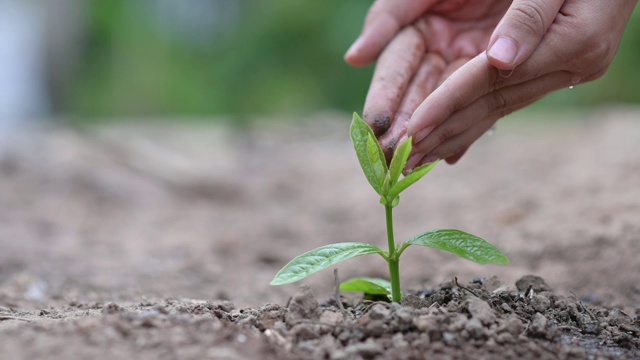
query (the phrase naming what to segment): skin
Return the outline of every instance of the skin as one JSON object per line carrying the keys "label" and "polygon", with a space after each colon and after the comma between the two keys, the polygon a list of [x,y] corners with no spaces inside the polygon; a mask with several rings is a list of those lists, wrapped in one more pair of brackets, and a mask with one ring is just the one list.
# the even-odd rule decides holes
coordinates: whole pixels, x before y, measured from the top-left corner
{"label": "skin", "polygon": [[550,92],[597,79],[605,73],[616,52],[625,27],[638,0],[617,0],[613,2],[592,0],[377,0],[368,13],[362,33],[345,55],[346,62],[353,66],[364,66],[378,60],[365,105],[362,118],[375,130],[388,160],[398,144],[411,135],[414,145],[406,170],[439,159],[456,163],[473,142],[494,125],[497,120],[540,99]]}

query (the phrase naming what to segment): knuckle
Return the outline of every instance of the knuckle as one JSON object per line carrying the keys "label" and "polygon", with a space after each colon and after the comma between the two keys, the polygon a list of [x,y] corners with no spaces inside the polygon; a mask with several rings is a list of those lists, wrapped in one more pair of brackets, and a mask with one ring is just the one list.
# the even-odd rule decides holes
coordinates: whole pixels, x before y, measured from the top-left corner
{"label": "knuckle", "polygon": [[438,144],[442,144],[445,142],[454,135],[453,132],[453,131],[450,127],[446,127],[438,132],[438,138],[437,136]]}
{"label": "knuckle", "polygon": [[496,91],[490,95],[488,99],[488,114],[489,114],[501,111],[509,106],[509,102],[503,91]]}
{"label": "knuckle", "polygon": [[446,132],[439,132],[437,136],[437,143],[440,144],[441,144],[445,142],[449,139],[450,135],[450,133]]}
{"label": "knuckle", "polygon": [[611,44],[607,41],[590,40],[585,45],[581,51],[582,55],[578,60],[582,63],[584,68],[583,71],[590,73],[597,73],[606,71],[612,59],[613,50]]}
{"label": "knuckle", "polygon": [[613,59],[615,48],[609,42],[595,39],[590,39],[583,44],[579,46],[575,52],[577,54],[567,65],[566,70],[575,74],[580,78],[581,82],[586,82],[598,79],[606,73]]}
{"label": "knuckle", "polygon": [[603,41],[600,39],[594,39],[592,38],[584,45],[582,50],[586,59],[591,60],[590,62],[595,63],[600,63],[606,61],[611,51],[611,44],[607,41]]}
{"label": "knuckle", "polygon": [[511,107],[507,107],[502,109],[497,112],[500,119],[501,118],[502,118],[513,113],[515,109]]}
{"label": "knuckle", "polygon": [[438,144],[442,144],[446,142],[449,139],[456,135],[457,133],[456,129],[455,129],[451,126],[445,126],[447,127],[443,127],[439,132],[438,130],[437,138]]}
{"label": "knuckle", "polygon": [[512,20],[514,21],[528,32],[541,37],[546,32],[545,25],[545,19],[541,8],[539,2],[529,1],[521,1],[514,4],[513,8],[511,9],[513,14]]}

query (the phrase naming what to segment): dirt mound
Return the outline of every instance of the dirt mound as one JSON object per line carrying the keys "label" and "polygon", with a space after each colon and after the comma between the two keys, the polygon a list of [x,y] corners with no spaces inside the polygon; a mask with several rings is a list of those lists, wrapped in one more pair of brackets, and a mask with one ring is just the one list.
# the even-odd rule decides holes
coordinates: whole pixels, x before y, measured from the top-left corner
{"label": "dirt mound", "polygon": [[[0,143],[0,354],[20,359],[115,358],[180,358],[246,359],[324,356],[347,357],[421,356],[413,348],[453,357],[475,348],[476,358],[533,352],[540,357],[637,357],[639,283],[640,205],[640,110],[617,108],[578,113],[535,114],[527,121],[505,120],[493,136],[481,138],[457,166],[438,165],[426,178],[406,192],[395,212],[396,239],[401,242],[430,229],[453,228],[476,234],[502,249],[512,262],[507,266],[482,266],[423,248],[404,252],[400,270],[408,308],[378,303],[347,303],[344,315],[331,301],[317,306],[307,294],[285,306],[299,285],[268,286],[276,272],[296,255],[328,243],[356,241],[385,246],[384,213],[359,168],[348,135],[350,114],[320,114],[300,123],[252,123],[246,126],[213,126],[201,123],[122,123],[82,129],[53,126],[12,138],[5,135]],[[383,259],[355,259],[339,264],[340,278],[387,276]],[[327,270],[304,279],[321,301],[332,297],[334,276]],[[527,273],[543,277],[548,286],[531,277],[504,291],[488,283],[494,273],[507,284],[514,284]],[[457,277],[471,292],[440,281]],[[485,277],[487,282],[468,284],[471,279]]]}
{"label": "dirt mound", "polygon": [[[304,286],[285,306],[269,304],[256,308],[236,309],[230,301],[167,300],[129,305],[71,303],[65,310],[57,312],[21,313],[5,310],[0,313],[0,320],[31,322],[37,317],[42,324],[16,326],[4,334],[17,340],[5,344],[5,354],[21,354],[22,358],[55,357],[125,358],[134,352],[137,358],[234,359],[453,359],[632,359],[640,357],[640,316],[632,317],[620,310],[585,304],[578,300],[553,293],[540,277],[528,276],[519,280],[516,289],[507,287],[494,277],[487,280],[478,279],[467,285],[445,282],[435,289],[408,294],[400,304],[362,300],[342,300],[339,307],[334,298],[319,305],[309,287]],[[85,312],[83,317],[70,320],[75,311]],[[48,318],[69,321],[41,322]]]}

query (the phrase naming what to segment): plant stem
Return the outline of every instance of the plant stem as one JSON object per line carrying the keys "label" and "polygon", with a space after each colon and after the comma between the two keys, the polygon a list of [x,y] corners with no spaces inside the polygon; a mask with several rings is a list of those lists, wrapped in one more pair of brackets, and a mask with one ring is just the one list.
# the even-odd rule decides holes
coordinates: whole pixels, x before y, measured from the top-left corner
{"label": "plant stem", "polygon": [[395,253],[395,246],[393,230],[392,208],[391,204],[387,204],[389,205],[385,205],[386,223],[389,254],[389,258],[388,262],[389,266],[390,278],[392,290],[392,302],[400,302],[402,297],[400,288],[399,267],[399,259]]}

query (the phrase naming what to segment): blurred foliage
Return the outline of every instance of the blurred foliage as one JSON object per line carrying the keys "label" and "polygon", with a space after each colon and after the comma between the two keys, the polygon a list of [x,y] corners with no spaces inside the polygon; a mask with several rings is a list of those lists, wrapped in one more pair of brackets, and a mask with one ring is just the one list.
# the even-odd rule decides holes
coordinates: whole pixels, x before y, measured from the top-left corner
{"label": "blurred foliage", "polygon": [[[283,0],[275,1],[231,0],[206,1],[219,4],[216,14],[208,7],[185,11],[185,7],[204,3],[196,1],[163,1],[176,7],[160,13],[154,0],[139,1],[121,0],[93,0],[85,2],[87,13],[87,31],[84,54],[69,92],[63,96],[65,112],[84,118],[169,114],[209,115],[214,114],[296,114],[328,108],[350,111],[359,110],[362,106],[373,68],[353,69],[344,64],[342,55],[359,32],[370,1],[356,0]],[[640,72],[635,66],[640,62],[640,10],[636,10],[624,37],[622,46],[608,74],[596,83],[582,85],[571,91],[561,91],[543,101],[543,106],[599,104],[610,101],[640,102]]]}
{"label": "blurred foliage", "polygon": [[359,109],[364,100],[372,69],[353,69],[344,64],[342,55],[359,32],[368,3],[357,0],[288,1],[241,1],[239,21],[207,41],[190,42],[183,36],[169,34],[159,30],[147,3],[124,0],[92,1],[89,10],[88,49],[73,90],[68,98],[68,107],[72,113],[86,117],[118,115],[161,114],[246,114],[301,113],[321,108]]}

